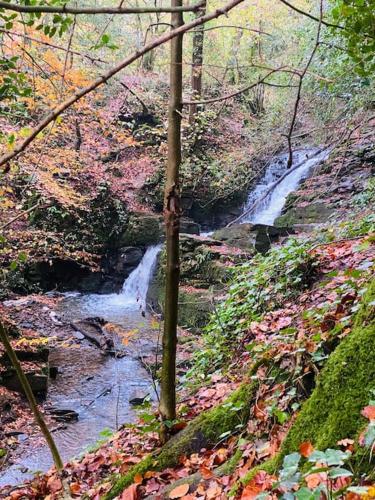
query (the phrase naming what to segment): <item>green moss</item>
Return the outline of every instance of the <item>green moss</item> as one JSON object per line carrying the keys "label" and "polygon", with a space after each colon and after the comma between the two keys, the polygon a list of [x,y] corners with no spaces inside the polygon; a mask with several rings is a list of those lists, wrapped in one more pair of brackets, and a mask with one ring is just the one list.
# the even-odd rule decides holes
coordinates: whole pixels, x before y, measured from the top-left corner
{"label": "green moss", "polygon": [[317,385],[308,401],[304,405],[295,423],[288,434],[281,451],[281,456],[297,450],[302,442],[311,441],[317,449],[323,449],[336,446],[339,439],[356,437],[367,421],[361,416],[361,410],[369,402],[371,391],[375,389],[375,365],[373,357],[375,350],[375,335],[374,306],[370,305],[375,295],[375,279],[369,286],[363,301],[361,308],[356,317],[352,333],[343,340],[331,356],[317,381]]}

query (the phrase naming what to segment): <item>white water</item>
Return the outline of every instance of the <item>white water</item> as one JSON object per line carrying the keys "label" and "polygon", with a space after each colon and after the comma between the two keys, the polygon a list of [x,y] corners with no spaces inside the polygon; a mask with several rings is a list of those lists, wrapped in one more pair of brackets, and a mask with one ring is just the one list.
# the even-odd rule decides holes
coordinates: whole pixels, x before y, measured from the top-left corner
{"label": "white water", "polygon": [[317,150],[309,149],[294,151],[293,166],[301,165],[285,177],[256,208],[248,213],[245,212],[256,203],[271,187],[273,183],[286,173],[288,155],[286,154],[280,156],[273,160],[267,168],[265,173],[261,180],[249,194],[244,210],[244,216],[241,218],[240,223],[247,223],[272,225],[277,217],[280,215],[285,204],[287,196],[296,189],[302,180],[307,177],[312,168],[328,157],[329,151],[325,150],[317,154]]}
{"label": "white water", "polygon": [[136,302],[144,309],[146,308],[146,300],[149,283],[155,268],[158,255],[161,249],[161,244],[148,247],[140,263],[137,267],[129,276],[124,283],[121,295],[127,303]]}

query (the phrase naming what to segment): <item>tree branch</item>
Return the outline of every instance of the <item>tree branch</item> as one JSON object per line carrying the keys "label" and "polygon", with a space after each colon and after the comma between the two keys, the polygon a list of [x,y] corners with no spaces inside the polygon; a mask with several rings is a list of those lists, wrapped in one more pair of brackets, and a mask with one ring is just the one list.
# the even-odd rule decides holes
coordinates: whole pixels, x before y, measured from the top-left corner
{"label": "tree branch", "polygon": [[216,26],[205,28],[204,31],[209,31],[217,29],[226,28],[231,28],[236,29],[253,32],[259,34],[263,34],[269,36],[273,36],[272,34],[264,31],[259,30],[246,27],[244,27],[236,25],[219,25],[221,26]]}
{"label": "tree branch", "polygon": [[245,0],[232,0],[221,8],[216,10],[168,32],[153,40],[143,47],[125,59],[95,80],[89,85],[79,90],[70,97],[48,113],[32,130],[29,136],[15,146],[14,150],[0,157],[0,167],[23,151],[37,136],[42,131],[63,112],[86,95],[105,83],[113,76],[126,67],[141,57],[146,53],[167,42],[173,38],[209,21],[226,14],[236,6]]}
{"label": "tree branch", "polygon": [[289,155],[287,163],[287,170],[291,167],[293,163],[293,156],[292,137],[294,130],[298,113],[299,106],[301,98],[303,82],[306,75],[316,53],[319,47],[320,37],[322,24],[323,14],[323,0],[320,0],[320,21],[318,27],[315,44],[306,65],[301,73],[300,73],[297,93],[292,119],[287,137]]}
{"label": "tree branch", "polygon": [[199,101],[184,101],[182,105],[201,104],[206,104],[223,101],[237,96],[252,89],[253,88],[262,83],[271,75],[276,72],[281,71],[284,67],[284,66],[276,68],[271,71],[266,75],[260,79],[256,82],[240,90],[222,97]]}
{"label": "tree branch", "polygon": [[145,7],[141,8],[123,7],[72,7],[65,5],[61,7],[48,5],[18,5],[6,2],[7,1],[0,1],[0,8],[7,10],[23,13],[49,13],[72,14],[76,15],[81,14],[127,14],[160,13],[182,12],[195,11],[199,10],[202,4],[188,5],[180,7]]}
{"label": "tree branch", "polygon": [[[7,30],[0,28],[0,33],[3,33],[9,36],[15,36],[49,47],[66,52],[67,52],[67,48],[56,45],[50,43],[27,35]],[[98,62],[108,64],[108,62],[102,59],[90,56],[91,55],[86,54],[70,49],[69,52],[80,57],[85,58],[92,62]]]}
{"label": "tree branch", "polygon": [[287,6],[298,13],[307,17],[315,21],[328,27],[336,28],[341,29],[345,29],[345,27],[340,25],[333,24],[324,20],[325,19],[320,19],[309,13],[304,11],[293,5],[286,0],[278,0],[280,1]]}

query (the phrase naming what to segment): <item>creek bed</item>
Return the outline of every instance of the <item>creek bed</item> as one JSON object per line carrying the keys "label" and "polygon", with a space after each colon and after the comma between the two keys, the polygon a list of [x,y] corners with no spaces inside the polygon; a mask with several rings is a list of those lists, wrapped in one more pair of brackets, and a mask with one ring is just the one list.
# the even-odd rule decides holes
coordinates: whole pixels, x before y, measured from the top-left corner
{"label": "creek bed", "polygon": [[[59,373],[55,380],[51,380],[45,406],[75,411],[80,416],[76,422],[56,423],[54,437],[64,462],[79,455],[103,438],[102,432],[113,431],[121,424],[135,422],[137,413],[129,402],[132,398],[148,394],[155,396],[150,376],[139,358],[155,353],[158,332],[153,328],[148,314],[144,317],[137,302],[127,301],[125,296],[120,294],[76,296],[69,296],[61,302],[58,312],[62,319],[67,322],[97,316],[120,326],[129,333],[129,341],[125,346],[121,338],[114,336],[115,348],[121,351],[121,357],[107,355],[85,341],[81,343],[72,342],[52,350],[50,357],[50,365],[59,367]],[[17,484],[32,477],[36,471],[46,471],[53,465],[50,453],[44,444],[35,448],[26,440],[19,445],[17,452],[19,460],[0,474],[0,486]]]}

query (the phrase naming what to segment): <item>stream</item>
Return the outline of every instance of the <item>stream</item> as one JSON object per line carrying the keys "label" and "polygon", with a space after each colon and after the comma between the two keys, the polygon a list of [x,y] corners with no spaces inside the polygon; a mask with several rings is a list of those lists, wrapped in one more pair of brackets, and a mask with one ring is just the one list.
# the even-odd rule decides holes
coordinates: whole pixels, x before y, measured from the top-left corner
{"label": "stream", "polygon": [[[62,367],[58,376],[50,382],[46,406],[62,409],[74,410],[79,416],[78,421],[56,426],[53,434],[62,457],[66,461],[83,453],[103,436],[103,431],[113,431],[125,422],[130,423],[136,421],[136,413],[129,401],[135,397],[143,397],[148,394],[155,399],[155,394],[150,376],[139,358],[155,353],[158,333],[146,310],[146,300],[149,282],[154,272],[161,245],[156,245],[148,248],[137,268],[127,278],[120,293],[107,295],[70,293],[61,301],[58,314],[65,323],[90,317],[100,317],[126,330],[130,337],[125,346],[120,336],[114,336],[115,350],[121,352],[121,357],[105,355],[94,346],[83,344],[71,344],[67,361],[67,346],[53,349],[50,356],[50,365]],[[289,173],[254,210],[247,215],[247,210],[266,193],[273,184],[286,173],[287,155],[279,155],[269,163],[262,178],[250,193],[243,209],[244,215],[239,221],[272,225],[281,212],[288,194],[297,188],[301,181],[308,176],[312,169],[328,156],[328,152],[311,148],[294,151],[294,165],[301,165]],[[28,447],[27,440],[19,446],[23,454],[17,463],[0,472],[0,486],[17,484],[33,476],[36,471],[46,471],[52,466],[52,460],[48,449],[42,445],[38,448]]]}

